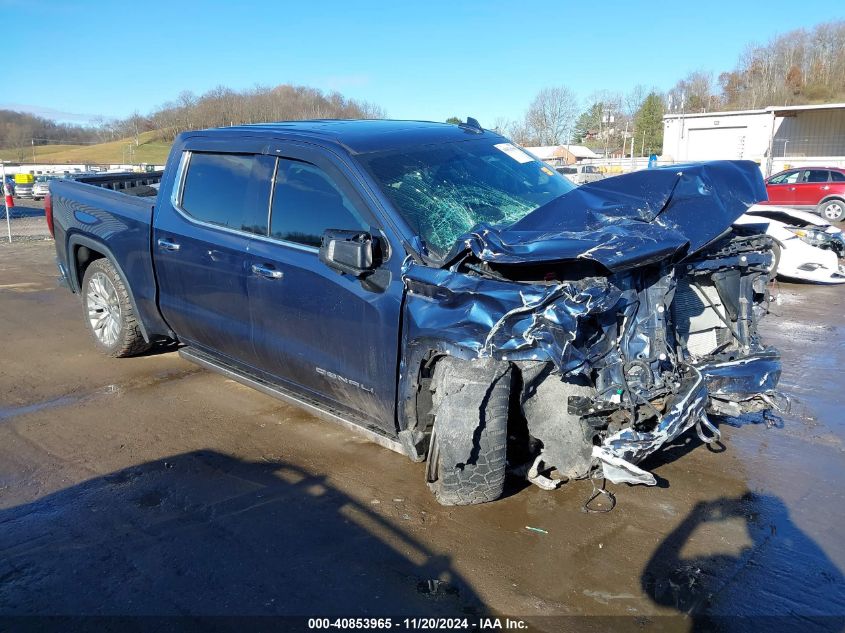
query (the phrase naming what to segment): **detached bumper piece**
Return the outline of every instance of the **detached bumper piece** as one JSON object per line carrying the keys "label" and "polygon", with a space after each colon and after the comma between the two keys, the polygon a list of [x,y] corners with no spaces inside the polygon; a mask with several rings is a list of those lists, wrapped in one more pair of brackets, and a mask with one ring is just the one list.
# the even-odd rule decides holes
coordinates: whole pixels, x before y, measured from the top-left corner
{"label": "detached bumper piece", "polygon": [[[649,455],[697,424],[708,428],[711,432],[716,431],[707,418],[706,410],[708,395],[705,379],[697,369],[686,365],[681,389],[668,404],[666,412],[659,417],[654,428],[650,430],[638,430],[633,427],[625,428],[608,437],[599,445],[593,447],[593,457],[600,460],[604,477],[614,483],[622,483],[656,485],[655,476],[635,465]],[[699,427],[699,436],[703,435],[703,430]]]}
{"label": "detached bumper piece", "polygon": [[700,365],[699,369],[704,377],[710,397],[708,411],[714,414],[736,416],[743,414],[772,408],[779,409],[783,408],[778,402],[781,398],[776,389],[781,373],[781,361],[779,352],[773,348],[767,348],[762,351],[733,361],[712,362]]}

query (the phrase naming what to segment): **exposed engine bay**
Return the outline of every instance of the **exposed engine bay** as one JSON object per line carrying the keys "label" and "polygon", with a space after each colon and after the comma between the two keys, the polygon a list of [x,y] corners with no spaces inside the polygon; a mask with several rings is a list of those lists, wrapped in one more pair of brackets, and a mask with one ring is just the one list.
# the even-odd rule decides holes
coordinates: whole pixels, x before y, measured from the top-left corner
{"label": "exposed engine bay", "polygon": [[[493,359],[512,366],[508,459],[512,466],[521,465],[531,481],[544,488],[555,488],[558,481],[593,476],[599,470],[609,481],[654,485],[655,477],[636,464],[693,426],[704,441],[713,442],[720,436],[707,413],[731,415],[772,407],[780,371],[779,352],[762,344],[756,326],[767,311],[769,275],[773,265],[772,239],[764,235],[736,235],[728,227],[759,193],[747,167],[741,164],[745,182],[730,170],[696,167],[664,177],[667,188],[632,198],[625,183],[598,183],[580,188],[578,196],[552,210],[540,208],[507,233],[483,227],[464,240],[464,249],[443,269],[406,261],[403,279],[408,291],[406,340],[415,360],[432,366],[440,354],[466,359]],[[430,421],[419,393],[439,388],[425,377],[412,385],[404,372],[408,427],[403,430],[408,446],[424,446]],[[594,246],[563,260],[547,260],[557,242],[558,254],[584,237],[559,223],[576,216],[593,235]],[[710,213],[707,230],[696,231],[689,214]],[[523,242],[514,247],[516,234]]]}

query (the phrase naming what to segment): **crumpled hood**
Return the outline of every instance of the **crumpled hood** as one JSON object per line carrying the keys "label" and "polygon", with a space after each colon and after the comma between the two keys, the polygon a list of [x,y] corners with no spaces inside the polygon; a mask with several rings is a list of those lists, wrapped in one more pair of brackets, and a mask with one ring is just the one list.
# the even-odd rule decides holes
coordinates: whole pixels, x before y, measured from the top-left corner
{"label": "crumpled hood", "polygon": [[680,259],[697,251],[720,235],[753,204],[768,197],[758,165],[750,161],[715,161],[634,172],[581,186],[535,210],[518,222],[506,228],[481,225],[459,239],[451,252],[456,255],[469,249],[482,261],[494,263],[523,263],[584,259],[596,261],[613,272],[670,258]]}

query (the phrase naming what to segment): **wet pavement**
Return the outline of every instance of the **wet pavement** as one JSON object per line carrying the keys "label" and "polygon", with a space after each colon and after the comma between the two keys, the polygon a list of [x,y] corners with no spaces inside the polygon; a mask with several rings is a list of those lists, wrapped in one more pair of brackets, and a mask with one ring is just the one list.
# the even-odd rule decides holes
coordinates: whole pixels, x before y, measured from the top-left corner
{"label": "wet pavement", "polygon": [[711,451],[690,432],[644,464],[658,476],[658,488],[611,486],[619,503],[608,515],[582,512],[593,485],[579,481],[550,493],[512,481],[505,500],[465,509],[439,507],[423,484],[424,467],[289,406],[183,361],[169,348],[130,360],[99,357],[88,338],[77,299],[55,285],[52,242],[0,244],[0,615],[160,615],[478,616],[488,614],[526,618],[537,631],[620,629],[754,630],[762,621],[735,616],[791,616],[793,620],[765,619],[766,628],[841,630],[845,627],[845,553],[840,532],[845,521],[845,424],[843,420],[845,348],[844,288],[779,284],[780,301],[762,328],[767,341],[780,347],[784,356],[783,388],[793,399],[792,413],[719,420],[724,448]]}

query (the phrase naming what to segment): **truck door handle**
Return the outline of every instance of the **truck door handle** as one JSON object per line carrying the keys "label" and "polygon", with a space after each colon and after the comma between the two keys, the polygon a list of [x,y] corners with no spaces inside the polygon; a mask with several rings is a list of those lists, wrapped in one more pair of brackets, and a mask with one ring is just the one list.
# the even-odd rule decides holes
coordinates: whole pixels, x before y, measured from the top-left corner
{"label": "truck door handle", "polygon": [[826,191],[827,191],[831,188],[830,187],[829,185],[825,185],[821,187],[821,190]]}
{"label": "truck door handle", "polygon": [[797,188],[795,187],[789,187],[789,191],[793,191]]}
{"label": "truck door handle", "polygon": [[180,250],[180,244],[174,242],[160,237],[157,241],[159,248],[166,251],[176,252]]}
{"label": "truck door handle", "polygon": [[251,267],[253,274],[269,279],[278,280],[283,278],[283,272],[274,269],[263,265],[253,264]]}

